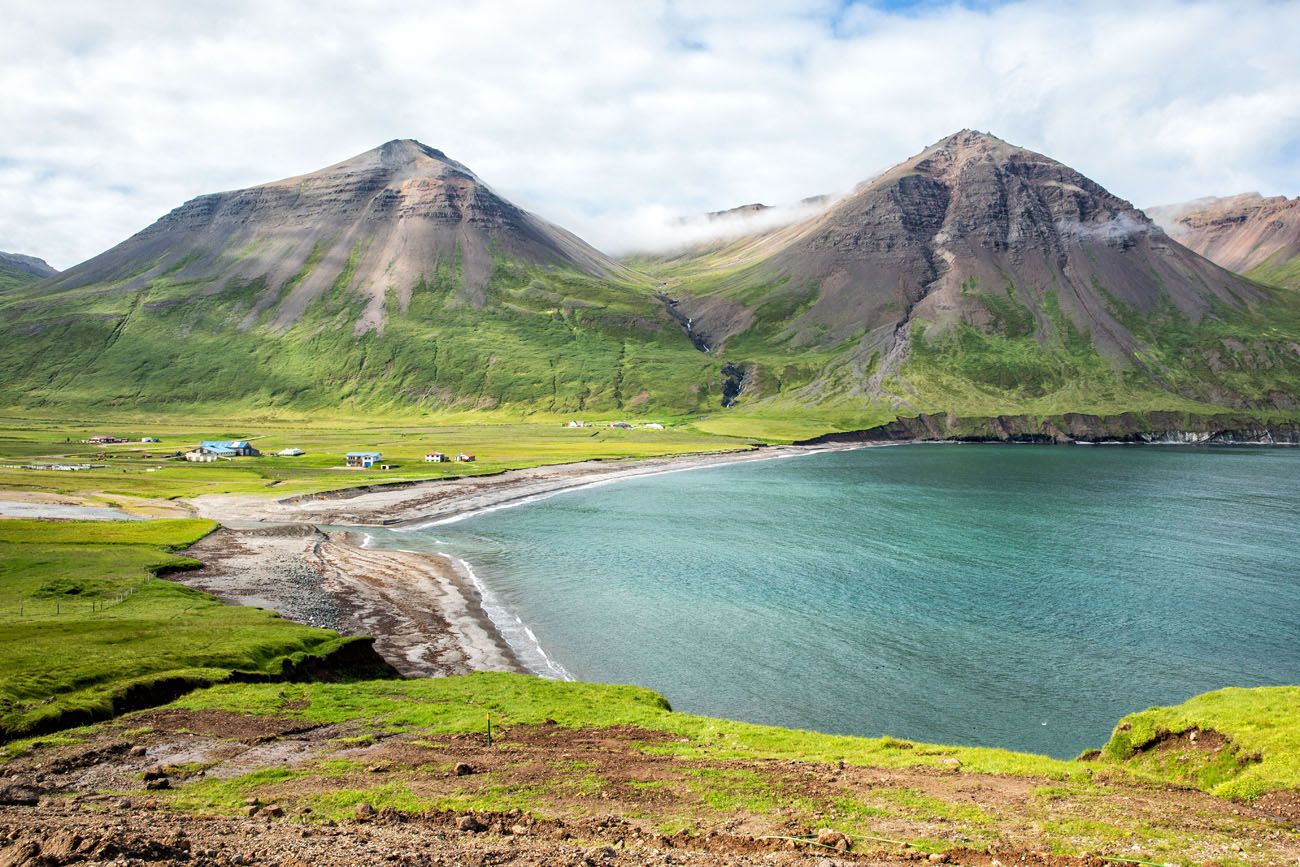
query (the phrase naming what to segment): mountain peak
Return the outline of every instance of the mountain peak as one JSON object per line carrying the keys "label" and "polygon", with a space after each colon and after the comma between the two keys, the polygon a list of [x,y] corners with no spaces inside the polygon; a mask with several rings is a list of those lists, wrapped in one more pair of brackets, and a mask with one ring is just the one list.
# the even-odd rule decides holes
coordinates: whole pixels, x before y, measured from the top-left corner
{"label": "mountain peak", "polygon": [[[780,335],[795,345],[830,345],[865,334],[864,363],[877,351],[880,371],[898,372],[911,351],[908,323],[916,319],[934,335],[962,327],[1006,329],[999,306],[1009,291],[1028,317],[1015,327],[1047,341],[1061,315],[1095,336],[1100,351],[1114,359],[1128,359],[1136,340],[1106,314],[1112,302],[1146,312],[1169,302],[1194,322],[1220,305],[1258,298],[1243,282],[1228,277],[1169,240],[1142,212],[1067,165],[984,132],[964,128],[857,187],[829,209],[791,227],[734,245],[729,265],[740,256],[767,280],[779,275],[791,285],[820,287],[818,294],[784,325]],[[710,305],[684,306],[696,334],[705,334],[715,348],[746,326],[746,314],[711,298]]]}
{"label": "mountain peak", "polygon": [[444,152],[413,139],[393,139],[374,149],[383,159],[399,162],[431,159],[442,162],[455,162],[448,158]]}
{"label": "mountain peak", "polygon": [[315,301],[343,289],[367,303],[355,326],[358,333],[383,329],[392,295],[399,309],[405,310],[415,287],[442,271],[459,274],[462,299],[477,307],[487,303],[485,288],[502,258],[534,266],[569,268],[600,279],[625,273],[619,265],[578,238],[500,197],[467,167],[415,139],[395,139],[322,169],[240,190],[204,195],[186,202],[132,238],[70,271],[61,285],[70,287],[127,278],[124,287],[139,288],[163,273],[174,279],[225,285],[232,280],[254,282],[264,287],[245,327],[264,320],[279,331],[291,327]]}
{"label": "mountain peak", "polygon": [[[316,177],[356,173],[376,173],[397,178],[425,176],[440,177],[452,172],[477,181],[477,176],[464,165],[450,158],[444,152],[410,138],[391,140],[369,150],[330,166],[302,177]],[[296,181],[300,178],[290,178],[285,181]]]}
{"label": "mountain peak", "polygon": [[949,147],[958,146],[964,147],[998,145],[1007,145],[1005,141],[989,133],[968,128],[964,128],[936,142],[934,146],[945,146]]}

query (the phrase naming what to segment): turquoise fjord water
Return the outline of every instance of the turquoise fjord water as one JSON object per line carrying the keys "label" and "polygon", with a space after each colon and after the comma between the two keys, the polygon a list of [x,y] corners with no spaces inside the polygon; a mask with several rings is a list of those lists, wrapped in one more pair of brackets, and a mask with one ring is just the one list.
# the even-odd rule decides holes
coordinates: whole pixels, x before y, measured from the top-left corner
{"label": "turquoise fjord water", "polygon": [[544,665],[537,646],[576,679],[646,685],[662,692],[678,710],[831,732],[1003,747],[1067,757],[1103,743],[1122,714],[1222,687],[1300,682],[1300,451],[1272,449],[916,445],[821,454],[668,474],[594,487],[413,532],[377,534],[374,545],[446,551],[467,561],[489,591],[495,620],[510,620],[509,636],[536,668]]}

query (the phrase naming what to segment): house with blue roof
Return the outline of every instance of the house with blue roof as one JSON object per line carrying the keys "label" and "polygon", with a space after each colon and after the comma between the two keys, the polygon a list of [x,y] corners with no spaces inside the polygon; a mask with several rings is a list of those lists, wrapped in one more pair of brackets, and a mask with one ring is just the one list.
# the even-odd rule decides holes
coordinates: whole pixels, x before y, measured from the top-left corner
{"label": "house with blue roof", "polygon": [[375,451],[355,451],[346,453],[345,458],[347,467],[352,468],[363,468],[368,469],[382,460],[382,453]]}
{"label": "house with blue roof", "polygon": [[253,456],[260,456],[260,452],[247,441],[237,440],[212,440],[200,442],[199,451],[212,454],[218,457]]}

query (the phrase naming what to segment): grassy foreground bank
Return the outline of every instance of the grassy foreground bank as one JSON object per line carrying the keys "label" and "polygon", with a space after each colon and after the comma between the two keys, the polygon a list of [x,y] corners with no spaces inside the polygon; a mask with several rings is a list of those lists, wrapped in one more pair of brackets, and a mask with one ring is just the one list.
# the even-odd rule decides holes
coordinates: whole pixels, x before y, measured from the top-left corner
{"label": "grassy foreground bank", "polygon": [[183,519],[141,522],[0,520],[0,686],[0,740],[108,716],[123,709],[156,704],[193,687],[220,682],[239,672],[251,676],[283,675],[309,661],[347,652],[348,645],[368,642],[285,621],[270,611],[225,605],[213,597],[157,577],[166,571],[198,567],[198,560],[176,554],[217,527],[210,520]]}
{"label": "grassy foreground bank", "polygon": [[[90,757],[104,765],[95,779],[112,781],[103,797],[151,798],[162,809],[197,815],[238,816],[312,824],[371,820],[445,822],[469,814],[505,834],[536,834],[547,822],[589,841],[618,836],[680,848],[720,834],[817,851],[812,835],[821,827],[845,836],[854,852],[1099,854],[1142,863],[1280,864],[1300,849],[1300,832],[1263,811],[1184,788],[1177,774],[1162,775],[1143,759],[1155,751],[1115,752],[1123,727],[1105,753],[1091,760],[1064,761],[1001,750],[820,734],[675,713],[661,696],[644,688],[546,681],[523,675],[482,673],[426,680],[323,683],[227,684],[195,691],[162,708],[7,746],[0,766],[19,776],[30,766],[79,768]],[[1262,707],[1283,710],[1297,689],[1228,691],[1219,701],[1252,713]],[[1295,770],[1295,752],[1279,749],[1242,765],[1262,769],[1264,785],[1287,785]],[[1179,708],[1147,711],[1210,723],[1196,715],[1211,694]],[[1295,715],[1281,712],[1266,724],[1295,733]],[[1219,733],[1230,745],[1243,732],[1227,726]],[[130,759],[127,744],[148,750],[148,758]],[[167,778],[161,790],[145,781]]]}

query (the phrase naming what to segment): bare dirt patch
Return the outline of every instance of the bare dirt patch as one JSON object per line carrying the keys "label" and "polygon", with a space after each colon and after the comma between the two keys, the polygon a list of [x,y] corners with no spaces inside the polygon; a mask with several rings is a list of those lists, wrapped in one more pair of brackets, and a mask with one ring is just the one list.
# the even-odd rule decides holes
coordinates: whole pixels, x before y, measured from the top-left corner
{"label": "bare dirt patch", "polygon": [[308,731],[319,726],[296,719],[232,713],[220,710],[168,709],[147,712],[133,716],[133,724],[152,728],[158,732],[187,733],[202,736],[236,740],[249,744]]}

